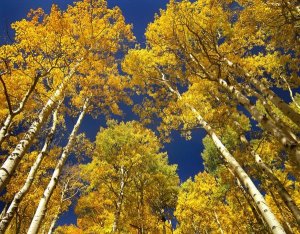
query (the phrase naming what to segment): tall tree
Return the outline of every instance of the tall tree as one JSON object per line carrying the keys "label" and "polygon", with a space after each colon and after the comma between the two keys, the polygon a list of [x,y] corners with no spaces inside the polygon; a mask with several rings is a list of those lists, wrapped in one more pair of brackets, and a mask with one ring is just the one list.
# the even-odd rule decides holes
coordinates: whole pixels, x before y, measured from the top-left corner
{"label": "tall tree", "polygon": [[[126,25],[119,9],[118,8],[108,9],[105,1],[91,1],[87,0],[82,2],[77,2],[74,7],[69,7],[65,12],[61,12],[56,6],[53,6],[49,16],[38,11],[30,21],[22,20],[16,24],[16,39],[24,46],[29,48],[34,51],[34,43],[38,42],[41,35],[45,38],[57,38],[56,32],[60,35],[58,44],[55,40],[52,47],[46,43],[45,47],[53,53],[45,57],[47,61],[52,57],[59,53],[63,58],[62,63],[68,65],[63,69],[59,69],[51,76],[54,88],[50,94],[50,98],[47,100],[35,121],[31,125],[22,139],[4,163],[0,171],[0,191],[5,187],[23,156],[32,143],[35,137],[55,107],[56,104],[68,90],[66,87],[72,84],[77,86],[84,85],[76,82],[81,80],[91,85],[87,86],[92,89],[93,80],[99,80],[99,71],[111,66],[114,56],[127,40],[132,40],[131,25]],[[104,76],[103,81],[107,81],[112,83],[111,87],[106,86],[102,87],[108,89],[118,87],[109,77]],[[44,56],[42,51],[38,51],[40,58]],[[112,100],[112,106],[117,105]],[[73,76],[78,79],[72,81]],[[52,59],[49,63],[53,63]],[[41,30],[44,34],[46,35],[41,34]]]}
{"label": "tall tree", "polygon": [[[169,61],[167,56],[156,57],[152,51],[140,50],[131,51],[126,58],[124,64],[124,68],[129,74],[133,75],[133,81],[136,85],[140,85],[141,88],[145,88],[148,84],[147,91],[154,99],[157,104],[156,108],[160,113],[164,113],[160,117],[164,116],[166,113],[166,118],[170,118],[167,112],[163,112],[166,105],[173,104],[177,101],[179,106],[181,106],[181,112],[188,112],[185,116],[192,116],[202,128],[204,128],[211,138],[226,162],[238,178],[248,190],[248,191],[268,225],[273,232],[284,233],[284,231],[281,225],[265,202],[264,198],[245,171],[224,145],[215,131],[210,125],[190,102],[190,100],[195,98],[195,96],[190,96],[189,89],[184,96],[180,94],[175,83],[163,72],[157,66],[160,62]],[[172,98],[176,101],[168,101]],[[167,97],[166,100],[162,98]],[[146,69],[140,70],[145,67]],[[203,98],[200,95],[199,98]],[[152,85],[153,89],[150,88]]]}
{"label": "tall tree", "polygon": [[85,232],[99,232],[103,233],[120,232],[133,232],[144,233],[161,232],[163,227],[162,216],[168,220],[168,212],[174,209],[177,191],[178,179],[175,165],[168,165],[167,155],[160,152],[160,144],[157,138],[153,132],[136,122],[121,123],[109,122],[107,129],[102,128],[98,134],[96,140],[96,146],[92,162],[82,167],[83,178],[87,181],[89,185],[86,194],[80,198],[76,210],[78,217],[78,225],[81,230]]}
{"label": "tall tree", "polygon": [[77,132],[82,122],[83,118],[86,113],[88,106],[88,99],[87,99],[84,104],[76,122],[71,133],[69,137],[68,142],[64,148],[55,168],[50,181],[47,186],[40,201],[33,218],[29,228],[28,233],[38,233],[40,227],[45,216],[48,204],[60,177],[63,169],[63,167],[71,151],[74,142],[76,137]]}
{"label": "tall tree", "polygon": [[[221,186],[217,183],[219,179],[205,172],[197,174],[194,181],[190,179],[182,184],[178,198],[175,214],[178,220],[178,224],[175,233],[199,233],[203,232],[210,233],[210,232],[217,233],[226,233],[249,232],[251,229],[246,216],[237,212],[234,208],[231,198],[229,196],[226,186]],[[236,219],[237,215],[241,218]],[[242,208],[239,212],[243,212]]]}
{"label": "tall tree", "polygon": [[[151,66],[155,65],[166,74],[171,83],[192,84],[196,79],[203,80],[209,80],[217,84],[221,92],[227,92],[231,100],[231,104],[242,105],[260,125],[263,129],[278,138],[290,154],[290,159],[296,163],[299,156],[299,140],[293,125],[280,120],[280,116],[275,115],[276,118],[259,110],[251,100],[251,98],[262,101],[271,113],[270,103],[280,110],[285,117],[290,118],[299,128],[299,113],[294,110],[275,94],[270,87],[275,82],[268,78],[281,62],[289,63],[294,61],[283,55],[268,50],[266,56],[261,55],[256,56],[254,47],[263,46],[268,41],[260,34],[248,40],[239,40],[235,35],[239,18],[235,19],[234,11],[229,11],[230,6],[222,1],[187,1],[177,2],[171,2],[165,11],[161,11],[160,16],[156,18],[154,22],[149,25],[146,34],[148,48],[156,59],[156,63],[150,62]],[[297,72],[292,65],[292,73]],[[265,80],[271,83],[265,86]],[[285,68],[284,63],[279,66]],[[250,25],[247,29],[251,31]]]}
{"label": "tall tree", "polygon": [[30,188],[34,181],[35,177],[38,172],[38,170],[44,158],[49,152],[50,146],[52,142],[56,129],[58,122],[58,109],[56,109],[53,114],[52,121],[52,125],[47,135],[43,146],[41,151],[40,152],[37,156],[35,161],[32,167],[31,168],[26,180],[22,188],[16,193],[5,214],[0,223],[0,232],[4,232],[7,228],[9,224],[16,212],[20,203],[21,203],[24,196],[29,192]]}

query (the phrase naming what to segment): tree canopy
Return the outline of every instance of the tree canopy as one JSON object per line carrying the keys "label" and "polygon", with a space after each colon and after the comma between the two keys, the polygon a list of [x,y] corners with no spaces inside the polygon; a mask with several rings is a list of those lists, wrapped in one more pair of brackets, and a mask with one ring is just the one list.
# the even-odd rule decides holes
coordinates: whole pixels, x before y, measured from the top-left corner
{"label": "tree canopy", "polygon": [[[300,80],[300,7],[298,1],[274,0],[222,0],[172,0],[149,23],[145,32],[145,43],[138,44],[132,31],[134,25],[127,24],[120,7],[109,8],[106,0],[80,0],[62,10],[54,4],[49,13],[40,8],[30,11],[26,18],[13,23],[14,37],[10,43],[0,45],[0,188],[3,207],[0,217],[0,233],[56,233],[60,234],[77,233],[199,234],[204,233],[300,233],[300,139]],[[203,148],[198,153],[204,169],[185,181],[179,178],[181,165],[172,164],[164,145],[172,143],[175,131],[179,131],[185,141],[191,140],[195,131],[200,128],[206,132],[202,140]],[[62,221],[71,212],[77,219],[72,224]],[[99,129],[95,140],[88,134],[87,128]],[[182,158],[188,161],[188,155],[183,153]]]}

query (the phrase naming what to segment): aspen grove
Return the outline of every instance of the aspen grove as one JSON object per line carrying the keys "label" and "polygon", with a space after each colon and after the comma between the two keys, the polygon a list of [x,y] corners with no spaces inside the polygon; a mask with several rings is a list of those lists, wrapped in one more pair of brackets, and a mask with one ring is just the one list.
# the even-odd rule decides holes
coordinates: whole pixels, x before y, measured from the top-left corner
{"label": "aspen grove", "polygon": [[[0,44],[0,222],[0,234],[24,233],[31,234],[103,234],[107,233],[132,234],[268,233],[281,234],[300,233],[300,17],[300,3],[296,0],[172,0],[148,21],[143,42],[134,35],[135,23],[130,24],[119,6],[110,7],[110,0],[79,0],[64,8],[54,4],[49,11],[39,8],[30,10],[27,17],[11,24],[13,35],[9,42]],[[180,142],[192,142],[201,161],[195,174],[182,164],[188,165],[192,150],[174,142],[178,132],[181,137]],[[180,152],[180,161],[173,158],[174,151]],[[201,131],[201,139],[195,133]]]}

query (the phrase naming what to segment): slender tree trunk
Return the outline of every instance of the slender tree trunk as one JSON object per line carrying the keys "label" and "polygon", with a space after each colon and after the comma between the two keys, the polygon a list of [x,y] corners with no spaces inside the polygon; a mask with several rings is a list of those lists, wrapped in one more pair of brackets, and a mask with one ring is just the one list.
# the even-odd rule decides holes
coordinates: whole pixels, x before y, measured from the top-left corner
{"label": "slender tree trunk", "polygon": [[250,100],[239,91],[236,87],[230,86],[229,86],[225,80],[219,79],[219,84],[220,84],[227,90],[234,94],[240,104],[242,104],[249,112],[257,122],[261,124],[263,128],[269,132],[278,139],[279,139],[284,146],[291,150],[292,150],[293,157],[291,158],[296,164],[300,166],[300,148],[299,141],[296,135],[286,129],[282,129],[269,118],[258,111],[256,107],[252,104],[251,104]]}
{"label": "slender tree trunk", "polygon": [[294,110],[286,103],[280,98],[270,89],[266,87],[263,83],[254,78],[251,78],[250,80],[261,93],[266,96],[267,99],[271,101],[273,105],[277,107],[282,113],[292,121],[299,127],[300,127],[300,114],[298,113]]}
{"label": "slender tree trunk", "polygon": [[34,234],[38,233],[38,231],[44,218],[46,212],[47,206],[60,177],[64,164],[68,157],[76,137],[76,135],[87,109],[88,104],[88,100],[86,100],[82,110],[77,120],[76,124],[75,124],[71,133],[67,144],[64,148],[60,158],[57,164],[50,181],[48,184],[47,188],[45,190],[37,208],[34,216],[30,225],[28,232],[28,234]]}
{"label": "slender tree trunk", "polygon": [[[139,204],[140,202],[140,208],[138,212],[139,216],[139,220],[141,221],[140,225],[139,225],[141,230],[141,234],[144,234],[144,186],[143,183],[141,187],[140,189],[141,193],[140,194],[140,199]],[[142,183],[144,182],[140,182]]]}
{"label": "slender tree trunk", "polygon": [[52,221],[49,229],[48,234],[52,234],[54,230],[57,220],[58,221],[60,213],[60,210],[55,216]]}
{"label": "slender tree trunk", "polygon": [[280,76],[285,82],[287,86],[289,91],[290,97],[294,105],[300,110],[300,106],[294,98],[293,92],[289,84],[285,78],[283,77],[285,76]]}
{"label": "slender tree trunk", "polygon": [[5,215],[2,219],[0,223],[0,233],[4,233],[16,212],[20,203],[28,192],[34,180],[41,163],[45,156],[47,154],[51,143],[55,132],[58,120],[57,119],[57,114],[60,104],[59,104],[53,114],[52,126],[45,140],[45,142],[41,151],[38,155],[32,167],[31,168],[26,180],[23,186],[20,190],[20,191],[16,193]]}
{"label": "slender tree trunk", "polygon": [[[245,107],[256,121],[261,124],[263,128],[279,139],[282,144],[287,148],[292,151],[291,159],[296,165],[300,167],[300,142],[295,134],[287,129],[281,128],[275,123],[265,115],[258,110],[255,105],[251,104],[250,100],[244,95],[234,86],[229,86],[227,82],[220,78],[214,78],[207,73],[205,67],[196,59],[194,55],[190,53],[190,57],[194,63],[196,63],[199,67],[205,74],[209,80],[213,80],[217,82],[224,88],[231,93],[232,93],[239,103]],[[242,69],[235,65],[230,61],[226,58],[222,59],[231,67],[235,66],[240,69],[246,75],[250,77],[250,75],[246,73]]]}
{"label": "slender tree trunk", "polygon": [[[254,157],[257,164],[262,171],[266,173],[268,177],[271,181],[274,186],[276,187],[279,194],[281,198],[284,202],[293,215],[298,225],[300,226],[300,210],[297,206],[295,202],[290,195],[281,182],[274,174],[272,170],[262,161],[261,157],[250,148],[251,152],[251,155]],[[240,138],[243,143],[249,146],[251,145],[249,143],[245,136],[241,136]]]}
{"label": "slender tree trunk", "polygon": [[[14,110],[12,108],[9,97],[7,96],[5,97],[9,100],[6,101],[9,102],[9,113],[6,118],[0,130],[0,148],[6,136],[12,122],[13,118],[17,115],[22,112],[28,100],[35,88],[40,78],[47,75],[53,69],[51,68],[42,75],[36,75],[33,82],[28,90],[19,104],[18,108]],[[2,80],[1,78],[2,82],[5,82]],[[6,92],[8,91],[6,90],[5,90]],[[5,94],[8,95],[8,93]]]}
{"label": "slender tree trunk", "polygon": [[224,234],[224,232],[221,225],[220,221],[219,221],[217,213],[216,213],[214,209],[214,213],[215,219],[219,227],[220,233]]}
{"label": "slender tree trunk", "polygon": [[[268,228],[265,223],[263,218],[261,216],[258,210],[257,211],[257,207],[253,205],[253,201],[251,200],[251,196],[249,199],[249,194],[246,192],[244,188],[241,184],[238,178],[237,180],[236,178],[238,186],[242,192],[245,199],[248,205],[249,205],[257,223],[264,229],[264,231],[268,230]],[[252,224],[251,218],[249,216],[248,220],[250,220],[250,224]],[[243,206],[240,201],[239,202],[239,203],[243,208]],[[245,209],[247,213],[247,209]],[[238,200],[240,199],[237,197]],[[251,228],[253,228],[252,225]]]}
{"label": "slender tree trunk", "polygon": [[284,220],[284,224],[283,226],[287,234],[293,234],[293,231],[290,225],[285,216],[283,211],[274,194],[272,190],[270,189],[269,189],[271,196],[277,207],[280,212],[281,215],[283,220]]}
{"label": "slender tree trunk", "polygon": [[59,214],[60,215],[62,211],[62,206],[64,201],[65,195],[66,190],[67,192],[67,184],[66,184],[63,189],[61,194],[61,198],[59,206],[57,212],[52,220],[52,221],[49,228],[48,234],[52,234],[54,230],[55,225],[59,218]]}
{"label": "slender tree trunk", "polygon": [[1,212],[0,216],[0,220],[2,220],[6,213],[8,207],[8,203],[5,203],[5,205],[2,211]]}
{"label": "slender tree trunk", "polygon": [[297,138],[296,135],[287,124],[283,122],[281,118],[275,113],[274,113],[273,109],[269,104],[267,99],[261,94],[251,88],[250,85],[246,84],[238,84],[238,86],[240,90],[242,89],[247,91],[248,95],[256,97],[259,101],[260,100],[266,112],[270,117],[276,124],[278,126],[282,129],[285,129],[286,131],[291,133],[295,139]]}
{"label": "slender tree trunk", "polygon": [[[185,102],[186,107],[190,109],[195,115],[199,123],[206,131],[209,135],[213,141],[215,145],[229,166],[237,177],[243,184],[251,196],[258,208],[263,218],[264,218],[270,229],[275,234],[281,234],[285,232],[281,225],[266,203],[266,202],[263,196],[260,192],[256,187],[250,178],[244,170],[227,149],[223,144],[217,135],[212,128],[203,118],[197,110],[192,106]],[[179,92],[171,87],[165,78],[165,76],[162,72],[162,80],[172,93],[176,95],[179,100],[182,98]]]}
{"label": "slender tree trunk", "polygon": [[8,130],[12,121],[13,116],[11,115],[13,114],[9,114],[6,118],[3,124],[3,125],[0,130],[0,149],[1,147],[1,146],[7,135]]}
{"label": "slender tree trunk", "polygon": [[281,198],[289,209],[293,215],[299,227],[300,225],[300,210],[297,206],[292,198],[279,179],[275,176],[273,172],[262,160],[259,155],[253,152],[252,154],[255,156],[255,159],[258,166],[266,173],[268,177],[271,181],[273,185],[275,185],[279,194]]}
{"label": "slender tree trunk", "polygon": [[298,113],[294,110],[286,103],[273,92],[270,88],[266,87],[263,83],[252,77],[249,73],[245,72],[243,68],[239,67],[239,65],[233,63],[226,58],[224,60],[230,67],[234,67],[235,66],[241,70],[244,74],[250,81],[261,93],[263,95],[269,100],[287,117],[291,120],[299,127],[300,127],[300,114]]}
{"label": "slender tree trunk", "polygon": [[121,175],[120,188],[119,193],[116,204],[116,209],[114,217],[113,227],[112,228],[112,232],[117,232],[119,229],[119,223],[121,212],[124,195],[125,179],[125,171],[123,166],[122,165],[120,171]]}
{"label": "slender tree trunk", "polygon": [[44,125],[56,104],[61,98],[66,87],[71,77],[75,74],[76,68],[80,65],[79,61],[75,66],[64,79],[55,92],[51,96],[39,114],[37,120],[33,122],[23,138],[17,145],[13,151],[8,157],[0,169],[0,192],[3,190],[11,178],[16,168],[26,152],[31,145],[37,134],[43,125]]}
{"label": "slender tree trunk", "polygon": [[284,129],[280,129],[272,120],[265,115],[260,112],[250,101],[248,98],[239,91],[237,87],[228,85],[228,84],[225,80],[221,79],[219,79],[219,84],[228,91],[233,94],[237,101],[245,107],[257,122],[261,124],[265,129],[271,133],[276,137],[279,138],[284,145],[295,145],[299,144],[299,141],[296,136],[292,132],[288,132]]}
{"label": "slender tree trunk", "polygon": [[245,171],[243,169],[223,144],[213,130],[197,111],[192,106],[188,105],[193,112],[197,117],[198,121],[211,137],[214,143],[224,158],[235,174],[243,184],[251,196],[258,208],[262,216],[274,234],[277,233],[285,233],[281,225],[276,218],[269,207],[268,207],[264,198]]}

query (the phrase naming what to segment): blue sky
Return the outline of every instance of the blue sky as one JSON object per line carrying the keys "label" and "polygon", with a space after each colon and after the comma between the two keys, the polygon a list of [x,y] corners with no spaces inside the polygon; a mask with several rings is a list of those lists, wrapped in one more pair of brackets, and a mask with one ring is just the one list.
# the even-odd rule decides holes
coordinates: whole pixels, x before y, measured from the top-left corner
{"label": "blue sky", "polygon": [[[109,7],[118,6],[121,8],[125,16],[127,22],[134,24],[134,32],[136,36],[139,43],[143,44],[145,41],[143,35],[146,27],[149,22],[153,21],[155,13],[158,13],[160,8],[165,8],[168,1],[166,0],[109,0],[108,3]],[[1,18],[0,26],[0,30],[1,35],[5,35],[7,26],[11,23],[17,20],[24,18],[30,9],[34,9],[40,7],[48,12],[52,4],[56,4],[62,9],[66,9],[66,7],[74,2],[73,0],[0,0],[0,20]]]}
{"label": "blue sky", "polygon": [[[173,141],[165,146],[164,150],[168,152],[170,162],[178,164],[178,171],[181,181],[185,181],[188,177],[193,176],[203,169],[202,162],[200,155],[203,148],[202,141],[203,136],[205,135],[203,130],[199,129],[194,131],[192,140],[188,141],[181,137],[179,133],[172,133]],[[137,39],[137,43],[139,43],[143,46],[145,42],[144,33],[148,23],[153,21],[155,13],[158,13],[160,8],[165,8],[168,1],[166,0],[109,0],[108,3],[109,7],[118,6],[120,7],[125,17],[127,23],[133,24],[134,33]],[[39,7],[43,8],[47,13],[53,4],[57,4],[61,9],[65,9],[67,5],[72,4],[73,0],[0,0],[0,43],[4,43],[6,36],[7,29],[9,29],[12,22],[25,18],[28,12],[32,8],[34,9]],[[105,123],[104,119],[100,117],[94,121],[91,117],[86,117],[80,130],[85,132],[94,141],[97,132]],[[68,212],[61,217],[59,224],[74,222],[75,218],[73,212]],[[129,121],[136,117],[131,112],[129,108],[125,108],[126,113],[124,121]],[[12,31],[9,30],[10,34],[13,35]],[[69,132],[71,127],[71,123],[69,127]]]}

